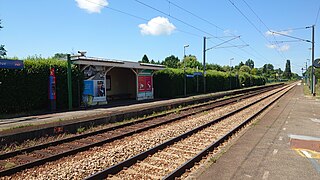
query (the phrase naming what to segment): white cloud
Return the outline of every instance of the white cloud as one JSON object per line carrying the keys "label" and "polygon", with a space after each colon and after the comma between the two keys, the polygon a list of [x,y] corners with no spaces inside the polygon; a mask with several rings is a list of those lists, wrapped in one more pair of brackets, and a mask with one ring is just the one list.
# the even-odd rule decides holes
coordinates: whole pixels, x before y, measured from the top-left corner
{"label": "white cloud", "polygon": [[171,24],[167,18],[158,16],[158,17],[152,19],[146,24],[140,24],[139,26],[141,34],[146,35],[170,35],[176,28],[172,23]]}
{"label": "white cloud", "polygon": [[102,8],[106,6],[108,6],[109,2],[108,4],[107,0],[74,0],[76,1],[79,8],[84,9],[88,12],[91,13],[100,13]]}
{"label": "white cloud", "polygon": [[[287,35],[289,35],[292,31],[293,30],[282,31],[278,31],[270,30],[272,31],[268,31],[264,34],[266,34],[266,36],[273,36],[271,35],[277,36],[281,36],[279,35],[282,34]],[[278,33],[274,33],[272,32],[276,32]],[[279,33],[281,33],[279,34],[276,34]]]}
{"label": "white cloud", "polygon": [[277,49],[280,51],[288,51],[290,47],[288,44],[285,44],[281,46]]}
{"label": "white cloud", "polygon": [[277,49],[279,51],[288,51],[290,48],[291,47],[287,44],[281,45],[283,46],[278,46],[274,44],[265,45],[269,48],[272,49]]}
{"label": "white cloud", "polygon": [[236,30],[231,31],[233,30],[228,29],[226,30],[223,31],[223,32],[225,36],[231,36],[229,35],[235,36],[233,35],[238,33],[237,32]]}
{"label": "white cloud", "polygon": [[275,49],[277,46],[273,44],[270,44],[266,45],[266,46],[271,49]]}

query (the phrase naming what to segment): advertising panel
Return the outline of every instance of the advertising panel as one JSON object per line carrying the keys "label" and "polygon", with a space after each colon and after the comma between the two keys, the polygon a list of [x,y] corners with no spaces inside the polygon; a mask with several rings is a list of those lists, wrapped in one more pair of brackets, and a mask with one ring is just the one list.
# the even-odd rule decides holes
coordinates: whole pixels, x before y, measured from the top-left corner
{"label": "advertising panel", "polygon": [[138,91],[137,98],[138,100],[153,99],[153,87],[152,76],[148,75],[142,75],[138,76]]}
{"label": "advertising panel", "polygon": [[48,93],[50,101],[51,100],[56,100],[56,82],[55,69],[53,68],[50,69],[49,84],[49,93]]}
{"label": "advertising panel", "polygon": [[138,76],[138,91],[141,92],[152,91],[152,76]]}
{"label": "advertising panel", "polygon": [[93,80],[94,82],[94,96],[93,101],[96,102],[106,101],[106,96],[105,91],[106,93],[105,86],[105,81],[103,80]]}
{"label": "advertising panel", "polygon": [[84,82],[83,101],[86,105],[93,105],[97,103],[95,102],[105,102],[106,100],[106,96],[105,81],[103,80],[85,80]]}

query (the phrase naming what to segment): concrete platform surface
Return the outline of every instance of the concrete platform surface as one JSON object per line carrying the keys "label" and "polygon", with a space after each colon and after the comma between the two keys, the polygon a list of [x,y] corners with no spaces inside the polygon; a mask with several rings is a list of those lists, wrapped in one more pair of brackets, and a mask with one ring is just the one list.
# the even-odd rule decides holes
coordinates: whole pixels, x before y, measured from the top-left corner
{"label": "concrete platform surface", "polygon": [[276,105],[268,112],[233,144],[216,162],[210,165],[197,179],[203,180],[214,179],[222,180],[229,179],[261,179],[265,180],[270,179],[274,180],[299,179],[320,179],[320,100],[303,96],[303,85],[298,85],[278,101]]}

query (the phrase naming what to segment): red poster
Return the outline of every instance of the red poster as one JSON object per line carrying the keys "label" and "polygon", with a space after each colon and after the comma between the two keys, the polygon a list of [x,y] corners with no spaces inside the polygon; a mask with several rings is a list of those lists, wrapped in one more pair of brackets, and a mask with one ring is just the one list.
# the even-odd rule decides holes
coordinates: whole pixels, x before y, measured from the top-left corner
{"label": "red poster", "polygon": [[51,100],[56,100],[56,82],[55,69],[53,68],[50,69],[49,84],[49,93],[48,93],[50,101]]}
{"label": "red poster", "polygon": [[145,77],[145,81],[146,89],[145,87],[146,91],[152,91],[152,77],[151,76],[147,76]]}
{"label": "red poster", "polygon": [[152,91],[152,76],[138,76],[138,92]]}
{"label": "red poster", "polygon": [[145,76],[138,76],[138,92],[144,92],[145,90]]}

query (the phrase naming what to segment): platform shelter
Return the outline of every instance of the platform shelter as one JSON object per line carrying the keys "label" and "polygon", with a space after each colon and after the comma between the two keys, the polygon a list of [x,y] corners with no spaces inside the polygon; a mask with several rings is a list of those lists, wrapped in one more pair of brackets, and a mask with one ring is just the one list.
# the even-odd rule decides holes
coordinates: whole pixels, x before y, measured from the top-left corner
{"label": "platform shelter", "polygon": [[89,104],[87,105],[103,104],[113,100],[124,99],[134,99],[138,100],[153,99],[154,95],[153,76],[155,71],[164,69],[165,67],[162,65],[153,64],[119,60],[90,57],[79,56],[72,59],[72,63],[79,66],[79,68],[83,71],[85,76],[83,98],[83,102]]}

